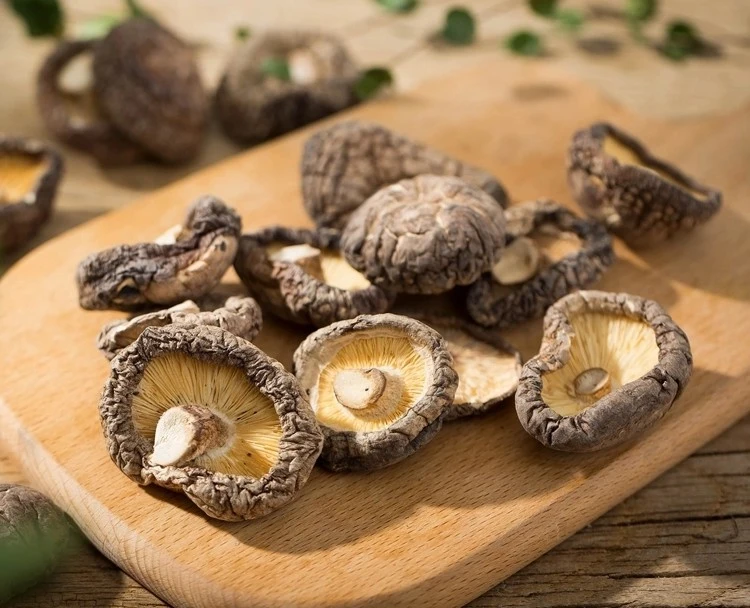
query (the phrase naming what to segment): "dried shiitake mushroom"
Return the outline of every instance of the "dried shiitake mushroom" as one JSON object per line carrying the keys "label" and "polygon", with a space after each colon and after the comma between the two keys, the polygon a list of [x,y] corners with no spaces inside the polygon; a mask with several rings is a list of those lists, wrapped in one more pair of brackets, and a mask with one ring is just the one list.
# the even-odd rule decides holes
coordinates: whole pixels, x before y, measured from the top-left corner
{"label": "dried shiitake mushroom", "polygon": [[379,125],[347,120],[319,131],[305,143],[301,167],[302,173],[302,189],[305,208],[317,225],[342,229],[346,225],[349,215],[378,190],[404,179],[423,174],[432,174],[458,177],[488,193],[503,207],[507,205],[507,195],[498,180],[485,171],[457,160],[441,152],[397,134]]}
{"label": "dried shiitake mushroom", "polygon": [[390,291],[405,293],[435,294],[447,291],[456,286],[473,283],[499,260],[505,241],[505,221],[502,208],[484,191],[456,177],[421,175],[411,179],[406,179],[378,191],[353,213],[342,236],[342,250],[348,262],[374,284]]}
{"label": "dried shiitake mushroom", "polygon": [[510,240],[498,263],[469,288],[466,301],[467,310],[474,321],[484,326],[500,328],[510,327],[530,319],[541,317],[548,306],[571,291],[587,287],[594,283],[614,261],[611,239],[604,226],[598,222],[580,218],[554,201],[542,199],[511,207],[505,212]]}
{"label": "dried shiitake mushroom", "polygon": [[94,40],[67,40],[59,43],[43,64],[37,77],[37,104],[47,128],[61,141],[94,156],[102,165],[121,165],[136,162],[145,156],[144,150],[128,140],[101,114],[94,96],[93,65],[93,53],[98,43]]}
{"label": "dried shiitake mushroom", "polygon": [[59,183],[64,171],[63,161],[59,154],[40,141],[28,139],[5,137],[0,134],[0,252],[12,250],[19,247],[32,238],[51,214]]}
{"label": "dried shiitake mushroom", "polygon": [[17,485],[0,484],[0,604],[4,605],[9,599],[21,593],[52,572],[63,556],[72,536],[73,529],[64,513],[53,504],[46,496],[28,487]]}
{"label": "dried shiitake mushroom", "polygon": [[258,518],[290,502],[309,477],[322,445],[322,436],[308,403],[293,376],[254,345],[218,327],[184,324],[146,328],[134,343],[122,350],[112,361],[112,370],[103,393],[99,410],[110,457],[127,476],[141,485],[156,484],[185,494],[210,517],[232,521]]}
{"label": "dried shiitake mushroom", "polygon": [[352,318],[360,314],[382,313],[388,310],[395,298],[372,284],[346,262],[339,250],[339,233],[324,229],[317,230],[295,229],[276,226],[243,235],[240,239],[239,249],[235,262],[235,269],[250,293],[268,310],[280,317],[297,323],[324,326],[336,321]]}
{"label": "dried shiitake mushroom", "polygon": [[97,347],[108,359],[112,359],[122,349],[134,342],[147,327],[159,327],[175,323],[217,326],[249,341],[256,337],[262,326],[262,316],[261,309],[252,297],[231,296],[216,302],[210,295],[200,300],[200,304],[188,300],[167,309],[139,315],[127,320],[118,320],[109,323],[102,328],[97,339]]}
{"label": "dried shiitake mushroom", "polygon": [[513,395],[516,390],[522,366],[521,354],[495,331],[492,331],[459,318],[441,318],[418,316],[419,320],[426,323],[442,336],[453,359],[453,366],[458,375],[459,381],[454,400],[445,417],[444,421],[485,413]]}
{"label": "dried shiitake mushroom", "polygon": [[[215,105],[219,120],[226,134],[241,143],[254,144],[288,132],[341,110],[358,102],[353,89],[359,70],[340,40],[328,34],[304,32],[270,32],[243,45],[229,64],[216,92]],[[265,67],[268,62],[278,62],[288,69],[288,79],[269,73]]]}
{"label": "dried shiitake mushroom", "polygon": [[565,451],[581,452],[598,450],[624,442],[643,432],[666,413],[687,384],[692,370],[692,355],[687,337],[658,303],[632,295],[592,291],[582,291],[567,296],[552,306],[545,316],[543,341],[540,353],[525,364],[516,394],[516,409],[520,422],[529,434],[547,447]]}
{"label": "dried shiitake mushroom", "polygon": [[208,293],[217,285],[235,257],[242,222],[237,213],[215,197],[205,196],[196,201],[188,211],[184,225],[174,227],[154,242],[119,246],[90,255],[79,264],[76,277],[79,291],[79,302],[83,309],[108,309],[131,310],[140,308],[149,303],[169,305],[200,297]]}
{"label": "dried shiitake mushroom", "polygon": [[573,195],[587,214],[605,223],[608,228],[634,247],[650,245],[668,238],[679,232],[688,230],[712,217],[720,208],[722,200],[721,192],[699,183],[665,161],[655,157],[636,139],[609,123],[597,123],[574,134],[568,154],[568,179]]}
{"label": "dried shiitake mushroom", "polygon": [[395,463],[409,456],[432,439],[441,428],[443,418],[452,403],[457,383],[457,376],[444,340],[437,332],[417,320],[393,314],[361,315],[355,319],[336,323],[312,333],[294,353],[294,369],[301,386],[308,396],[325,439],[320,462],[333,471],[378,469]]}
{"label": "dried shiitake mushroom", "polygon": [[199,152],[207,131],[209,103],[191,49],[174,35],[152,20],[144,18],[133,18],[112,29],[106,37],[97,43],[93,63],[95,97],[100,109],[116,129],[155,158],[167,163],[181,163],[192,159]]}

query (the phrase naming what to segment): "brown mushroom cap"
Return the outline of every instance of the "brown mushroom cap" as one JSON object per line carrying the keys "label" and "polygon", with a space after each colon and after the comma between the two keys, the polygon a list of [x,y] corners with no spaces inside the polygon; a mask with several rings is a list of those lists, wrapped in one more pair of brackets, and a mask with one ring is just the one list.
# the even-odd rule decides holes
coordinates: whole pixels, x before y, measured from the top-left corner
{"label": "brown mushroom cap", "polygon": [[608,123],[597,123],[574,134],[568,154],[568,179],[574,197],[588,215],[605,223],[608,228],[634,247],[647,246],[666,239],[679,232],[688,230],[712,217],[720,208],[722,200],[721,192],[701,184],[666,162],[655,157],[636,139]]}
{"label": "brown mushroom cap", "polygon": [[403,180],[377,192],[353,213],[342,236],[342,249],[348,262],[375,284],[391,291],[407,293],[437,294],[476,281],[482,273],[488,271],[499,258],[505,242],[505,221],[502,209],[487,193],[459,178],[421,174],[415,178]]}
{"label": "brown mushroom cap", "polygon": [[151,19],[133,18],[112,29],[108,35],[97,44],[93,66],[96,98],[102,111],[115,128],[154,157],[166,163],[179,163],[188,161],[198,153],[205,138],[208,121],[208,101],[191,48]]}
{"label": "brown mushroom cap", "polygon": [[103,165],[121,165],[136,162],[144,156],[143,149],[128,140],[111,125],[99,112],[93,93],[93,72],[90,76],[91,84],[80,91],[65,91],[61,81],[72,63],[87,55],[92,55],[97,43],[95,40],[61,41],[46,59],[38,74],[36,99],[43,121],[55,137],[66,144],[91,154]]}
{"label": "brown mushroom cap", "polygon": [[[275,226],[244,235],[240,239],[239,249],[235,262],[235,269],[246,287],[264,308],[283,319],[306,325],[324,326],[336,321],[352,318],[360,314],[373,314],[387,311],[395,298],[378,287],[371,284],[345,261],[339,251],[340,234],[331,230],[318,230],[296,229]],[[311,257],[307,264],[284,259],[284,248],[308,245]]]}
{"label": "brown mushroom cap", "polygon": [[399,462],[430,441],[441,428],[443,418],[452,403],[457,383],[457,376],[444,340],[437,332],[420,322],[404,316],[383,314],[359,316],[355,319],[339,322],[313,332],[294,353],[294,369],[303,391],[307,394],[325,439],[320,461],[326,467],[335,471],[377,469]]}
{"label": "brown mushroom cap", "polygon": [[100,411],[106,442],[113,461],[131,479],[144,486],[152,483],[184,493],[210,517],[230,521],[258,518],[288,503],[305,483],[322,447],[322,437],[314,416],[293,375],[252,344],[220,328],[202,325],[177,324],[147,329],[112,361],[112,370],[103,392]]}
{"label": "brown mushroom cap", "polygon": [[168,305],[203,296],[214,288],[232,263],[237,250],[237,243],[241,229],[241,221],[237,213],[215,197],[205,196],[196,201],[188,211],[184,227],[180,226],[179,231],[157,242],[118,246],[90,255],[79,264],[76,277],[81,307],[87,309],[106,309],[135,310],[149,303]]}
{"label": "brown mushroom cap", "polygon": [[[341,41],[333,35],[307,32],[270,32],[243,45],[230,62],[216,92],[215,105],[218,118],[226,134],[241,143],[255,144],[299,128],[357,103],[353,89],[359,70]],[[291,78],[288,82],[264,73],[263,66],[267,60],[285,60],[289,67]]]}
{"label": "brown mushroom cap", "polygon": [[33,489],[18,485],[0,484],[0,604],[4,605],[11,598],[21,593],[35,584],[52,572],[67,548],[72,536],[73,530],[64,513],[54,505],[50,499]]}
{"label": "brown mushroom cap", "polygon": [[16,249],[33,237],[47,220],[51,214],[59,183],[64,171],[64,164],[60,155],[41,141],[29,139],[4,137],[0,135],[0,252]]}
{"label": "brown mushroom cap", "polygon": [[511,207],[506,212],[510,242],[503,257],[512,253],[513,243],[521,239],[529,240],[540,253],[539,266],[527,279],[516,284],[501,284],[492,273],[485,274],[469,288],[466,301],[467,310],[474,321],[486,327],[506,328],[543,315],[548,306],[571,291],[591,286],[614,261],[611,239],[604,226],[597,222],[580,218],[554,201],[543,199]]}
{"label": "brown mushroom cap", "polygon": [[302,175],[302,190],[305,208],[317,225],[342,229],[346,225],[349,215],[377,191],[401,180],[423,174],[431,174],[458,177],[488,193],[504,208],[507,204],[507,196],[500,182],[486,171],[464,163],[441,152],[397,134],[379,125],[347,120],[318,131],[305,143],[301,165]]}
{"label": "brown mushroom cap", "polygon": [[220,303],[207,303],[205,297],[198,305],[190,299],[168,309],[142,314],[127,320],[119,320],[108,323],[102,328],[97,339],[97,347],[110,361],[123,348],[131,344],[148,327],[159,327],[175,323],[217,326],[248,341],[254,340],[262,326],[262,315],[260,307],[252,297],[231,296],[225,300],[222,298]]}
{"label": "brown mushroom cap", "polygon": [[564,297],[548,310],[544,323],[544,335],[540,353],[524,365],[516,397],[516,409],[520,422],[529,434],[547,447],[565,451],[582,452],[598,450],[619,444],[640,434],[664,415],[687,384],[692,370],[692,356],[687,336],[656,302],[631,295],[593,291],[581,291]]}

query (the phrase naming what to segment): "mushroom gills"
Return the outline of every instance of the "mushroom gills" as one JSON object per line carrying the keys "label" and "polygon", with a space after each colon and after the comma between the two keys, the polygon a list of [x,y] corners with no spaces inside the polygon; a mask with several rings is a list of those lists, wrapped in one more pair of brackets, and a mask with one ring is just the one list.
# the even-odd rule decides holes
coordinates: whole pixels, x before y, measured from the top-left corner
{"label": "mushroom gills", "polygon": [[350,265],[338,251],[331,249],[320,249],[304,244],[277,243],[272,243],[265,248],[270,261],[286,261],[296,263],[312,276],[332,287],[347,290],[359,290],[368,288],[371,284],[364,276]]}
{"label": "mushroom gills", "polygon": [[272,401],[250,382],[240,369],[228,365],[205,361],[180,353],[167,353],[154,359],[147,364],[132,403],[134,425],[139,434],[154,442],[154,452],[151,457],[153,464],[194,466],[217,472],[259,478],[268,472],[278,459],[282,432],[279,419]]}
{"label": "mushroom gills", "polygon": [[560,368],[542,375],[542,400],[560,416],[573,416],[596,404],[602,398],[626,384],[642,377],[658,363],[659,350],[653,329],[644,322],[607,313],[583,313],[573,315],[570,320],[574,335],[571,341],[568,361]]}
{"label": "mushroom gills", "polygon": [[604,153],[617,159],[621,164],[634,165],[653,173],[672,184],[686,191],[699,200],[704,200],[709,196],[705,193],[694,189],[675,175],[653,165],[645,160],[639,155],[629,146],[611,134],[604,139],[603,146]]}
{"label": "mushroom gills", "polygon": [[36,202],[35,192],[41,178],[49,169],[49,161],[43,157],[15,152],[0,153],[0,204],[12,204],[20,202],[31,204]]}

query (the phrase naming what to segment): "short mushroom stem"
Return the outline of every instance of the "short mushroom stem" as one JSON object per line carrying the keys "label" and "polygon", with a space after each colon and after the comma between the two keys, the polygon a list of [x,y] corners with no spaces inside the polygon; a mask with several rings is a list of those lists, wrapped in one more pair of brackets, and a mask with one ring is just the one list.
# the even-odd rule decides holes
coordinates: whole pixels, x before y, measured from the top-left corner
{"label": "short mushroom stem", "polygon": [[512,285],[524,282],[531,278],[536,274],[539,267],[541,256],[538,248],[532,239],[525,237],[518,237],[507,246],[500,259],[492,268],[492,275],[497,282],[503,285]]}
{"label": "short mushroom stem", "polygon": [[368,369],[353,369],[340,371],[334,379],[333,388],[336,399],[340,404],[349,409],[358,410],[368,409],[386,399],[390,403],[399,400],[404,389],[398,379],[375,367]]}
{"label": "short mushroom stem", "polygon": [[71,59],[61,72],[58,79],[58,85],[61,91],[70,95],[81,95],[90,90],[93,86],[93,69],[92,65],[93,57],[92,53],[83,53]]}
{"label": "short mushroom stem", "polygon": [[164,466],[180,466],[212,450],[224,447],[228,442],[232,434],[231,423],[207,407],[198,405],[173,406],[161,416],[156,428],[153,454],[150,459],[153,464]]}
{"label": "short mushroom stem", "polygon": [[611,389],[611,379],[609,374],[606,370],[596,367],[586,370],[577,376],[574,382],[574,389],[577,396],[592,400],[598,400],[610,393]]}
{"label": "short mushroom stem", "polygon": [[270,257],[271,261],[293,263],[299,266],[308,274],[320,280],[323,280],[323,274],[321,262],[321,250],[306,244],[299,245],[291,245],[281,249]]}
{"label": "short mushroom stem", "polygon": [[291,81],[297,84],[304,85],[312,84],[318,80],[320,76],[318,63],[312,52],[306,49],[297,49],[289,54],[287,58],[290,73]]}
{"label": "short mushroom stem", "polygon": [[157,237],[154,241],[157,244],[165,245],[174,244],[178,241],[184,229],[183,225],[178,224],[173,226]]}

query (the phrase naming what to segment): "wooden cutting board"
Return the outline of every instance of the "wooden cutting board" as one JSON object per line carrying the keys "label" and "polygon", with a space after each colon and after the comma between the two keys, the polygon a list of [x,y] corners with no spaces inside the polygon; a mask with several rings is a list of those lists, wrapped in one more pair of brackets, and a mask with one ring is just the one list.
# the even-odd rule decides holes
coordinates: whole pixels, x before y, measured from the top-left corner
{"label": "wooden cutting board", "polygon": [[[137,487],[119,472],[105,451],[97,413],[98,397],[109,367],[93,345],[101,324],[121,316],[114,312],[86,312],[78,309],[73,275],[77,262],[89,252],[124,242],[148,240],[179,221],[187,204],[203,192],[218,195],[241,211],[247,229],[281,221],[289,225],[309,224],[300,204],[298,161],[307,130],[238,156],[148,196],[134,204],[77,228],[37,249],[9,271],[0,284],[0,438],[18,456],[28,476],[63,506],[102,552],[163,599],[179,607],[264,606],[458,605],[480,594],[584,526],[750,412],[750,384],[744,378],[750,367],[750,280],[750,110],[715,118],[669,123],[634,116],[581,83],[542,64],[499,60],[430,83],[423,88],[356,109],[347,116],[377,121],[497,173],[517,201],[546,195],[571,204],[565,181],[564,153],[573,130],[604,118],[642,136],[657,152],[725,192],[726,207],[706,227],[638,255],[618,243],[619,260],[599,287],[652,297],[665,305],[692,340],[696,371],[683,397],[659,426],[638,442],[602,454],[578,455],[547,451],[522,431],[511,404],[484,418],[447,424],[436,439],[413,457],[386,470],[368,474],[331,474],[317,469],[295,503],[257,522],[227,523],[208,520],[189,501],[162,489]],[[269,323],[259,339],[259,345],[288,365],[301,333]],[[507,333],[528,358],[539,347],[540,320]]]}

